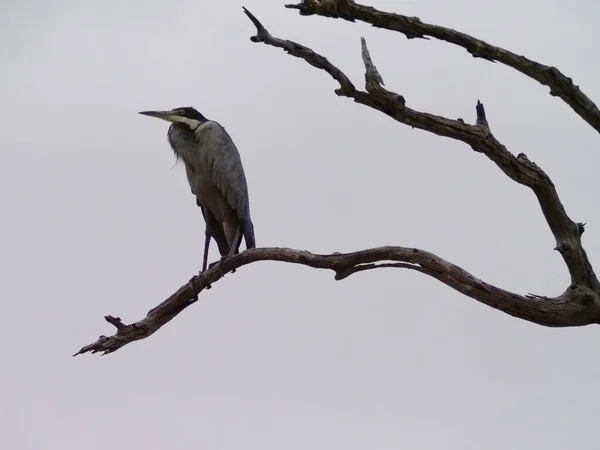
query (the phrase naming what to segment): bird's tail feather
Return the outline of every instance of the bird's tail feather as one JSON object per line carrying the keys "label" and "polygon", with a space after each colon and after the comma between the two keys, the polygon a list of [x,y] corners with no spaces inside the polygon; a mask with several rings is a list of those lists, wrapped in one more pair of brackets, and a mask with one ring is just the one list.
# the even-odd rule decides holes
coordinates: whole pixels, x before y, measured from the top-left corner
{"label": "bird's tail feather", "polygon": [[[247,249],[254,248],[256,247],[255,237],[254,232],[253,223],[249,220],[248,222],[244,223],[243,227],[244,225],[243,233],[246,246]],[[241,240],[240,238],[240,242],[241,244]]]}

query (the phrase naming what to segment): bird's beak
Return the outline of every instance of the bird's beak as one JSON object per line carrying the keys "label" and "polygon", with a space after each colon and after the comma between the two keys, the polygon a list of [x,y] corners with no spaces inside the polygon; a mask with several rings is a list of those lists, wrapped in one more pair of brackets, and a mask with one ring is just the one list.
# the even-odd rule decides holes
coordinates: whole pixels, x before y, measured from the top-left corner
{"label": "bird's beak", "polygon": [[169,111],[143,111],[138,113],[147,116],[154,117],[167,121],[172,122],[176,121],[177,115],[171,110]]}

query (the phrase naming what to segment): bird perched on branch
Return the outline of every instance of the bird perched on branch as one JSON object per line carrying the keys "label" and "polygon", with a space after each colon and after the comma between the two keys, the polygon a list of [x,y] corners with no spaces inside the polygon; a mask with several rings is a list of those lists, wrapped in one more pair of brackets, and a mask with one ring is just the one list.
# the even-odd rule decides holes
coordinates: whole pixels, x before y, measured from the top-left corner
{"label": "bird perched on branch", "polygon": [[243,236],[247,249],[256,247],[253,225],[250,215],[248,189],[244,171],[239,153],[230,136],[220,124],[208,119],[192,107],[181,107],[168,111],[144,111],[140,114],[165,120],[171,123],[168,132],[168,140],[178,160],[183,160],[191,190],[196,197],[196,203],[201,209],[206,225],[202,271],[206,271],[209,246],[211,237],[215,240],[222,258],[238,253]]}

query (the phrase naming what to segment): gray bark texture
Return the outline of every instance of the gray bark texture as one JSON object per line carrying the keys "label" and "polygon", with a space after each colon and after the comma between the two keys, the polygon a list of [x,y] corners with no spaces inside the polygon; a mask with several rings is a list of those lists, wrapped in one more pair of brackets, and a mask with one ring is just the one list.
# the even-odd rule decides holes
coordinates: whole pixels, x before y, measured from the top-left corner
{"label": "gray bark texture", "polygon": [[[541,325],[555,327],[581,326],[600,323],[600,283],[582,245],[583,224],[574,222],[568,215],[549,176],[523,153],[515,156],[495,138],[487,121],[483,104],[477,100],[475,123],[470,125],[461,119],[455,120],[409,108],[403,96],[385,89],[382,77],[372,60],[365,39],[361,38],[362,57],[365,69],[365,90],[357,89],[350,79],[325,57],[298,43],[272,36],[253,14],[244,7],[246,14],[257,29],[252,41],[280,48],[311,65],[328,73],[340,86],[334,91],[337,95],[377,110],[406,125],[463,142],[476,152],[484,154],[513,181],[531,189],[537,199],[547,223],[555,238],[557,250],[565,262],[571,281],[565,292],[555,298],[531,294],[521,295],[488,284],[459,267],[425,250],[402,247],[381,247],[351,253],[323,255],[287,248],[257,248],[223,259],[201,274],[193,278],[172,295],[147,313],[146,317],[137,322],[126,325],[118,317],[106,316],[105,320],[117,328],[116,334],[101,337],[94,342],[81,348],[77,353],[111,353],[131,342],[148,337],[197,300],[200,293],[222,278],[228,272],[257,261],[279,261],[335,271],[335,280],[341,280],[357,272],[379,268],[397,268],[415,270],[438,280],[468,297],[518,318]],[[347,0],[305,0],[300,3],[286,6],[304,16],[315,15],[352,21],[360,20],[374,26],[403,33],[409,39],[430,37],[460,46],[476,57],[504,64],[549,87],[551,95],[559,97],[600,134],[600,110],[573,82],[556,68],[543,65],[455,30],[425,23],[418,18],[385,12]]]}

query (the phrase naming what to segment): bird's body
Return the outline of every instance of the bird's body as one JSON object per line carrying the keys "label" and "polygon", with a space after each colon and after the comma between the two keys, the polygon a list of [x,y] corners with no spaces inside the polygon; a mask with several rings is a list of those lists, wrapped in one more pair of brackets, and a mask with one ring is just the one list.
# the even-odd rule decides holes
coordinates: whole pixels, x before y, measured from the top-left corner
{"label": "bird's body", "polygon": [[219,123],[207,119],[193,108],[188,107],[165,111],[150,111],[140,113],[172,122],[168,132],[168,140],[177,158],[184,162],[187,178],[192,192],[196,197],[196,203],[201,208],[206,224],[206,235],[203,266],[206,270],[208,249],[211,236],[216,241],[221,256],[228,256],[238,252],[243,236],[247,248],[255,248],[255,240],[253,226],[250,215],[247,184],[239,152],[228,133]]}

